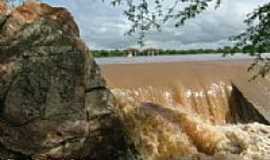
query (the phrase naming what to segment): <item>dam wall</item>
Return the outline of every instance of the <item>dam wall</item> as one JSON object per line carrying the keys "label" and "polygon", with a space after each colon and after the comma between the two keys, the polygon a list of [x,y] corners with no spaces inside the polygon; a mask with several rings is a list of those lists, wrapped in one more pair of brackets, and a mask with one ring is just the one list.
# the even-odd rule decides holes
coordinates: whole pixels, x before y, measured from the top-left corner
{"label": "dam wall", "polygon": [[116,99],[116,105],[119,109],[119,114],[127,130],[127,135],[129,136],[141,158],[145,160],[163,160],[167,159],[174,160],[183,159],[190,160],[194,159],[209,160],[268,160],[270,156],[269,98],[269,80],[259,78],[250,82],[253,73],[246,72],[251,61],[235,61],[188,62],[161,63],[143,64],[126,64],[102,65],[101,68],[104,76]]}
{"label": "dam wall", "polygon": [[251,80],[252,72],[246,72],[250,62],[249,60],[236,60],[234,61],[222,61],[200,62],[186,62],[139,64],[102,65],[101,67],[103,74],[107,81],[109,87],[113,89],[117,89],[121,90],[138,101],[144,103],[152,103],[165,106],[178,107],[199,115],[213,124],[241,123],[258,122],[269,124],[270,120],[270,103],[269,98],[270,80],[259,78],[255,80]]}

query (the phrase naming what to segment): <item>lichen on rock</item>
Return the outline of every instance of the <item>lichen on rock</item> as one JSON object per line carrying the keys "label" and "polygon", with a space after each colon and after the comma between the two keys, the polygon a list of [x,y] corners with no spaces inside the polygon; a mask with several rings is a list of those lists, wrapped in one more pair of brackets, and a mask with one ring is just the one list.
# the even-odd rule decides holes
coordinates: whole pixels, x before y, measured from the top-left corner
{"label": "lichen on rock", "polygon": [[[99,68],[96,64],[89,50],[80,38],[78,27],[70,13],[65,8],[60,8],[52,7],[46,4],[33,2],[25,4],[16,8],[9,13],[6,10],[6,4],[0,0],[0,158],[5,159],[23,157],[37,157],[41,156],[50,158],[79,159],[85,158],[94,159],[101,157],[109,159],[113,156],[116,160],[121,149],[125,150],[125,140],[121,133],[121,124],[116,115],[112,107],[113,99],[112,95],[105,85],[105,82],[100,73]],[[99,146],[105,147],[96,152]],[[113,138],[105,138],[112,136],[113,134]]]}

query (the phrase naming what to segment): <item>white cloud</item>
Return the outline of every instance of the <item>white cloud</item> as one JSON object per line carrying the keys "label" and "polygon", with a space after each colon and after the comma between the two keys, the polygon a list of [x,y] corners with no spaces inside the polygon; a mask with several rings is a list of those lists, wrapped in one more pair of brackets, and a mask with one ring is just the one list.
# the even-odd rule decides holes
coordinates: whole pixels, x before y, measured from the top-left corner
{"label": "white cloud", "polygon": [[[180,28],[174,28],[172,23],[162,27],[164,28],[162,32],[148,32],[148,37],[146,41],[147,47],[154,47],[170,49],[205,48],[215,48],[224,46],[229,44],[228,39],[231,36],[241,33],[245,28],[243,21],[248,13],[255,9],[259,4],[263,4],[267,2],[267,0],[224,0],[220,8],[216,10],[212,7],[207,11],[196,18],[188,21],[186,25]],[[53,5],[66,7],[71,11],[80,27],[82,37],[91,49],[112,49],[127,48],[131,46],[136,46],[136,40],[131,37],[124,36],[124,34],[129,28],[129,23],[123,14],[121,8],[115,8],[105,1],[105,3],[100,0],[60,0],[56,1],[48,0],[44,1]]]}

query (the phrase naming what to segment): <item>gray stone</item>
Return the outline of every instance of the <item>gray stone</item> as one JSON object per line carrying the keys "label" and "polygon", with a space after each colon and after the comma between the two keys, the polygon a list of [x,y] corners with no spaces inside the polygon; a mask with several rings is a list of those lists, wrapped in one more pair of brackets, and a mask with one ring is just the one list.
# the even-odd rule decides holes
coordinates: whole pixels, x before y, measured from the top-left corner
{"label": "gray stone", "polygon": [[0,158],[5,159],[9,158],[28,157],[43,157],[71,159],[71,158],[80,159],[87,157],[91,159],[100,159],[104,160],[113,158],[116,159],[120,150],[125,150],[125,139],[122,135],[122,126],[114,111],[113,104],[113,98],[109,90],[106,89],[105,82],[100,73],[100,69],[96,64],[88,48],[79,38],[79,31],[77,26],[69,12],[62,8],[54,8],[45,4],[33,3],[27,3],[11,12],[7,19],[3,21],[1,19],[4,15],[1,11],[0,18],[0,112]]}

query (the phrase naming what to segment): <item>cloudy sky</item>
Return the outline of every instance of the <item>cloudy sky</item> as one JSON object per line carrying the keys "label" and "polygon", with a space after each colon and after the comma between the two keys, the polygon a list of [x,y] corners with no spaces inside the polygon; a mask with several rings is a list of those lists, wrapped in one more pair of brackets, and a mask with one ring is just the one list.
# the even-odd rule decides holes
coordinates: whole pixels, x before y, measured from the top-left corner
{"label": "cloudy sky", "polygon": [[[162,32],[154,32],[148,33],[146,41],[146,47],[153,47],[167,49],[179,49],[202,48],[216,48],[231,44],[228,40],[229,37],[241,33],[245,28],[243,21],[248,13],[250,12],[259,5],[265,4],[268,0],[223,0],[221,7],[216,10],[212,7],[196,18],[190,21],[184,26],[179,28],[175,28],[170,25],[163,26]],[[137,47],[136,38],[123,35],[128,31],[130,26],[128,21],[120,7],[114,7],[107,3],[103,3],[102,0],[43,0],[52,5],[66,7],[71,11],[77,22],[80,28],[82,37],[91,49],[121,49],[131,47]]]}

